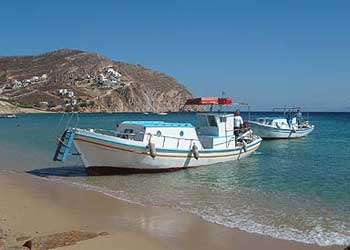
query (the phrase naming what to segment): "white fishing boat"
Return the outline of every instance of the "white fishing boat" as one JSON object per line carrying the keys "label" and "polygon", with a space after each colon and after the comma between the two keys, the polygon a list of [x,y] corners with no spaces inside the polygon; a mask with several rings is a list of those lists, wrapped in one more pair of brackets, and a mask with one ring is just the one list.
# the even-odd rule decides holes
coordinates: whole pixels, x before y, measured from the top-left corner
{"label": "white fishing boat", "polygon": [[[89,175],[101,175],[123,173],[170,171],[193,167],[201,166],[240,159],[248,156],[258,149],[262,139],[254,134],[249,128],[245,130],[236,138],[234,134],[233,121],[233,114],[208,112],[209,113],[197,113],[198,122],[197,126],[187,123],[156,121],[124,121],[118,125],[116,131],[109,131],[97,129],[91,129],[71,128],[65,131],[59,141],[54,160],[63,162],[72,152],[72,145],[74,145],[86,168]],[[189,104],[208,105],[233,103],[230,98],[211,98],[209,104],[206,98],[189,99]]]}
{"label": "white fishing boat", "polygon": [[303,119],[301,115],[301,108],[297,107],[291,108],[275,108],[274,111],[283,110],[283,116],[279,117],[260,117],[253,121],[249,121],[250,126],[255,133],[264,139],[279,139],[300,138],[306,136],[314,130],[314,125],[311,125],[308,120]]}

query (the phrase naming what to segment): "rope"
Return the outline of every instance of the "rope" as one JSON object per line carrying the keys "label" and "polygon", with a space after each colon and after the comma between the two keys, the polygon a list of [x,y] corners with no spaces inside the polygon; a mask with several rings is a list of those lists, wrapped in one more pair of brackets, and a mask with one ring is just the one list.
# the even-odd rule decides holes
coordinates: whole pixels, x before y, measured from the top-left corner
{"label": "rope", "polygon": [[59,137],[59,129],[63,120],[64,116],[65,118],[66,113],[64,112],[61,117],[56,128],[55,133],[56,137]]}
{"label": "rope", "polygon": [[71,124],[72,119],[76,114],[77,117],[77,121],[75,125],[76,127],[77,125],[79,120],[78,117],[78,113],[72,113],[69,118],[67,122],[64,130],[68,129],[70,122]]}
{"label": "rope", "polygon": [[73,117],[76,116],[76,121],[74,125],[74,127],[77,127],[80,121],[80,119],[78,113],[71,113],[71,115],[70,115],[66,112],[64,112],[61,117],[59,121],[55,131],[56,137],[56,138],[60,138],[60,134],[62,133],[60,130],[60,128],[66,116],[68,116],[68,119],[63,130],[63,131],[67,130],[72,121]]}

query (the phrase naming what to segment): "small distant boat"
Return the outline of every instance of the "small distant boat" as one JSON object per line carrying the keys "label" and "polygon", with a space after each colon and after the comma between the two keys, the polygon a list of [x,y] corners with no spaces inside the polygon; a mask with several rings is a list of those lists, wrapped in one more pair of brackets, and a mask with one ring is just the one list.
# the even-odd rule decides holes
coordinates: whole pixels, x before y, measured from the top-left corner
{"label": "small distant boat", "polygon": [[156,114],[160,115],[167,115],[169,113],[165,112],[160,112]]}
{"label": "small distant boat", "polygon": [[[71,147],[74,145],[80,155],[89,175],[103,175],[142,172],[151,173],[156,172],[171,171],[240,159],[248,156],[258,149],[263,139],[256,135],[248,128],[240,133],[236,138],[234,134],[233,121],[234,115],[230,113],[219,112],[221,113],[208,112],[206,113],[197,113],[198,124],[195,126],[189,123],[179,122],[149,121],[124,121],[117,125],[116,131],[110,131],[95,129],[69,128],[58,140],[58,146],[54,157],[54,161],[63,161],[71,154]],[[232,104],[232,100],[228,98],[198,98],[187,100],[189,105],[219,105]]]}
{"label": "small distant boat", "polygon": [[18,117],[14,114],[2,114],[4,115],[0,115],[0,119],[11,119],[16,118]]}
{"label": "small distant boat", "polygon": [[274,111],[283,110],[284,115],[281,117],[260,117],[253,121],[249,121],[250,126],[255,133],[264,139],[282,139],[299,138],[304,137],[311,133],[314,129],[314,125],[311,125],[308,120],[302,119],[300,107],[294,107],[290,108],[275,108]]}

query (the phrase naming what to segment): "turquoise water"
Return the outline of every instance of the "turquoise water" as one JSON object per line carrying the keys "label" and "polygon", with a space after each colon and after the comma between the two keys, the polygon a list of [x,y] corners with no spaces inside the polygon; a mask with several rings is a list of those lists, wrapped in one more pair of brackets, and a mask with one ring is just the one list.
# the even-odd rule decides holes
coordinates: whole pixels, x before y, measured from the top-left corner
{"label": "turquoise water", "polygon": [[[59,125],[61,114],[53,114],[22,115],[17,119],[0,119],[0,170],[30,171],[34,174],[45,175],[53,179],[86,188],[91,188],[125,200],[145,205],[175,208],[195,214],[209,221],[231,227],[281,238],[323,245],[338,244],[350,244],[350,113],[312,113],[311,120],[317,127],[310,136],[303,139],[264,141],[257,153],[240,161],[163,174],[141,174],[124,176],[86,177],[79,158],[72,159],[65,163],[63,169],[61,164],[52,162],[56,136],[65,126],[64,122]],[[175,113],[161,116],[129,113],[121,114],[79,114],[79,126],[87,128],[91,127],[109,129],[114,129],[116,123],[125,120],[150,120],[177,121],[195,123],[195,116],[190,113],[179,114]]]}

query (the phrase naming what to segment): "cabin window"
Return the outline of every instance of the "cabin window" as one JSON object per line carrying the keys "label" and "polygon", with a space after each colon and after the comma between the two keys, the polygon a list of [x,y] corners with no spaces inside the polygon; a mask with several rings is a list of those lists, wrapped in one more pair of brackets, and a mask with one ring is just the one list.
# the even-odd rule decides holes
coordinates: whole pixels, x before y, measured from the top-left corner
{"label": "cabin window", "polygon": [[179,135],[182,137],[183,135],[184,137],[184,131],[180,131]]}
{"label": "cabin window", "polygon": [[217,127],[217,123],[215,117],[213,116],[208,116],[208,120],[210,128],[211,127]]}
{"label": "cabin window", "polygon": [[220,117],[220,122],[222,123],[226,122],[226,117]]}
{"label": "cabin window", "polygon": [[160,137],[162,135],[161,131],[158,130],[156,134],[156,136]]}
{"label": "cabin window", "polygon": [[207,120],[205,116],[200,115],[199,117],[198,115],[199,125],[201,127],[207,127],[208,125]]}
{"label": "cabin window", "polygon": [[124,132],[126,134],[132,134],[133,133],[133,129],[125,129]]}

